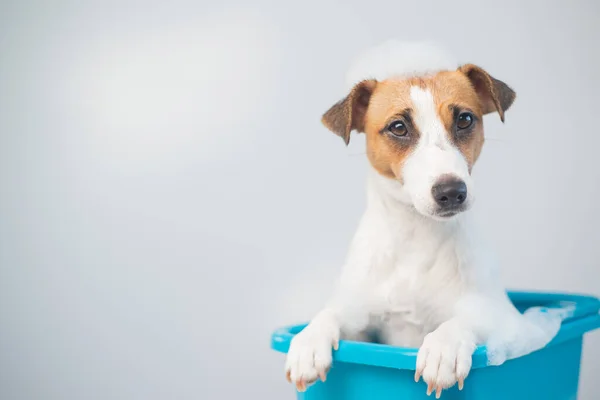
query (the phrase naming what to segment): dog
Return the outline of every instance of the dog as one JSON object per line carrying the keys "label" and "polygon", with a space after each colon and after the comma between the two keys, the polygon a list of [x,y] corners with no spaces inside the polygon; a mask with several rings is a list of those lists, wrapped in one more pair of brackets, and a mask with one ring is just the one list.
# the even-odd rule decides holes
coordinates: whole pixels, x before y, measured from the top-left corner
{"label": "dog", "polygon": [[437,399],[444,390],[457,384],[461,390],[471,368],[472,354],[478,345],[487,344],[489,363],[499,365],[508,359],[524,355],[545,346],[556,334],[564,317],[536,308],[522,314],[513,306],[498,278],[498,269],[475,229],[469,211],[475,199],[472,172],[484,146],[483,116],[496,113],[502,121],[517,96],[512,88],[475,64],[457,64],[436,44],[389,41],[367,52],[348,73],[348,89],[344,97],[323,114],[322,123],[348,145],[352,131],[366,134],[366,153],[368,160],[367,205],[351,244],[338,284],[328,303],[291,342],[285,365],[286,378],[301,392],[320,378],[323,382],[332,364],[332,350],[337,350],[340,339],[369,341],[368,331],[376,330],[383,344],[418,348],[414,381],[425,380],[428,395],[435,391]]}

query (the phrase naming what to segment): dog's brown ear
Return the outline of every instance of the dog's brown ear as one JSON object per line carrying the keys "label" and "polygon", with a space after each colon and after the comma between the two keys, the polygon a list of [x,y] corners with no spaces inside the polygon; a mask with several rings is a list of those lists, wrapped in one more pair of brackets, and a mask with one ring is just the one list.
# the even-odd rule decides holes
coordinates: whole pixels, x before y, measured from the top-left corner
{"label": "dog's brown ear", "polygon": [[323,115],[321,121],[331,131],[342,138],[347,145],[349,144],[351,131],[355,130],[362,133],[364,129],[364,121],[370,98],[377,83],[375,80],[366,80],[357,84],[346,97],[335,104]]}
{"label": "dog's brown ear", "polygon": [[492,77],[484,69],[472,64],[465,64],[458,69],[468,77],[479,97],[482,107],[483,114],[487,114],[496,111],[498,112],[502,121],[504,122],[504,112],[509,109],[516,97],[516,94],[508,85],[501,81]]}

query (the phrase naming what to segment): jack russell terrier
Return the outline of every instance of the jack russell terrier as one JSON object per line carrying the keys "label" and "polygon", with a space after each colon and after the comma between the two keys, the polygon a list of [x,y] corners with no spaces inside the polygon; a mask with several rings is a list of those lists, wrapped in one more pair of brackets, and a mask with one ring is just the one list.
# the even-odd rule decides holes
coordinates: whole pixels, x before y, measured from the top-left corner
{"label": "jack russell terrier", "polygon": [[455,63],[433,44],[389,41],[367,52],[349,73],[347,96],[332,106],[322,117],[322,124],[349,144],[351,131],[365,134],[368,159],[371,167],[367,187],[367,206],[351,244],[338,284],[328,303],[291,342],[285,365],[286,378],[301,392],[319,378],[324,381],[332,363],[332,349],[337,350],[339,339],[367,341],[369,331],[376,330],[383,343],[396,346],[419,348],[415,369],[415,380],[422,378],[427,384],[427,395],[435,392],[438,399],[442,391],[458,383],[461,390],[471,367],[472,355],[477,345],[486,344],[490,364],[498,365],[509,359],[527,354],[546,345],[556,334],[564,317],[535,307],[522,314],[514,308],[499,280],[493,261],[483,248],[466,212],[473,203],[474,191],[471,173],[484,145],[483,115],[497,112],[502,120],[515,98],[515,91],[477,65]]}

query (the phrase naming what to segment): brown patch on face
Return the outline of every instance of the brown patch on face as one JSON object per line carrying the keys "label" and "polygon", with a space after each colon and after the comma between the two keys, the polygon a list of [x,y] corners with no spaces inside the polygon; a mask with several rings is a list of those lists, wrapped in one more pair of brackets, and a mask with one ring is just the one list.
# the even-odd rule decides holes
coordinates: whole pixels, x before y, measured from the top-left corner
{"label": "brown patch on face", "polygon": [[[414,106],[410,96],[411,87],[416,86],[430,91],[435,103],[438,116],[446,128],[449,139],[465,157],[470,171],[480,155],[484,142],[483,115],[497,110],[504,120],[504,113],[511,105],[515,97],[514,92],[504,83],[491,77],[479,67],[469,64],[454,71],[445,71],[432,76],[407,79],[390,79],[379,82],[371,80],[359,83],[346,98],[337,103],[326,112],[322,119],[325,126],[344,139],[348,145],[351,130],[366,133],[367,155],[373,167],[384,176],[402,181],[402,165],[410,153],[417,145],[421,135],[411,118]],[[464,112],[471,113],[474,122],[469,129],[457,129],[457,117]],[[387,128],[395,121],[400,121],[407,127],[407,135],[400,137],[391,133]]]}
{"label": "brown patch on face", "polygon": [[[455,144],[467,161],[470,171],[480,155],[484,142],[483,115],[496,111],[498,112],[502,121],[504,121],[504,112],[510,108],[516,96],[515,92],[503,82],[492,77],[481,68],[471,64],[467,64],[454,71],[441,72],[431,79],[429,87],[431,91],[438,109],[438,113],[447,130],[451,142]],[[463,112],[470,113],[475,117],[472,126],[465,130],[457,128],[457,119]]]}
{"label": "brown patch on face", "polygon": [[[384,176],[403,180],[400,172],[401,166],[413,148],[417,145],[420,134],[412,122],[410,116],[413,110],[413,106],[410,96],[410,86],[423,84],[422,79],[412,80],[387,80],[379,83],[371,98],[365,121],[365,128],[367,147],[367,155],[370,162],[375,169]],[[391,123],[398,120],[403,122],[407,128],[407,137],[397,137],[385,130]]]}
{"label": "brown patch on face", "polygon": [[[372,94],[365,118],[365,132],[367,136],[367,155],[374,168],[386,177],[395,178],[402,181],[402,166],[405,159],[418,144],[421,134],[409,117],[414,107],[410,95],[411,87],[418,87],[431,92],[438,111],[438,116],[445,126],[451,142],[461,151],[471,169],[480,154],[484,141],[482,118],[483,113],[479,99],[469,80],[464,74],[457,71],[440,72],[432,77],[421,77],[402,80],[387,80],[379,83]],[[475,118],[472,130],[467,134],[457,135],[455,131],[456,119],[460,110],[469,110]],[[409,137],[401,139],[385,132],[386,127],[396,119],[400,119],[408,125]]]}
{"label": "brown patch on face", "polygon": [[[432,94],[440,118],[446,129],[450,142],[454,144],[464,156],[470,171],[480,155],[484,142],[483,113],[480,100],[467,77],[459,71],[439,72],[431,81],[428,86]],[[457,119],[462,112],[469,113],[473,116],[473,123],[468,129],[460,130],[457,126]]]}

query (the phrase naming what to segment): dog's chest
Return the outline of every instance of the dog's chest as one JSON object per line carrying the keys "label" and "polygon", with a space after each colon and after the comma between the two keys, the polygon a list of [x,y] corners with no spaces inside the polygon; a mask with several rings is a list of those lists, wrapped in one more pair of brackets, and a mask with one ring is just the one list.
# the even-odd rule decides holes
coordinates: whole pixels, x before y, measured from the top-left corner
{"label": "dog's chest", "polygon": [[425,327],[436,324],[449,315],[461,291],[461,281],[458,272],[458,260],[453,242],[449,240],[442,240],[430,235],[429,239],[422,237],[421,232],[413,231],[412,236],[400,235],[387,255],[381,259],[380,274],[375,290],[381,321],[386,324],[397,324]]}

